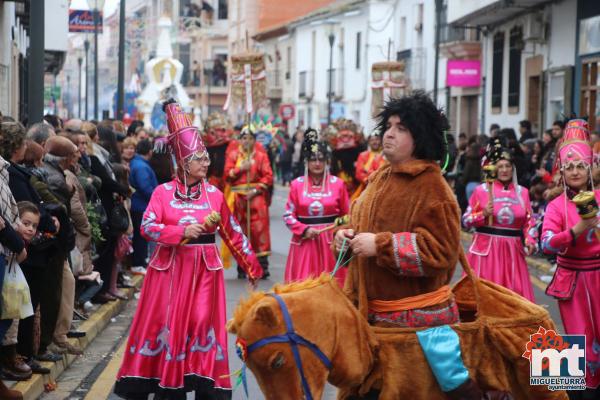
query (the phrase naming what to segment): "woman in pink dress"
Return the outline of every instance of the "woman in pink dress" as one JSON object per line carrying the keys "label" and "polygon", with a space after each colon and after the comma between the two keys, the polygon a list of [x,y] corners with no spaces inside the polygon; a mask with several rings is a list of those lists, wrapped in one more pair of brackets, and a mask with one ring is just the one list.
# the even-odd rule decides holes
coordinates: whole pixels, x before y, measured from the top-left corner
{"label": "woman in pink dress", "polygon": [[[226,204],[222,192],[205,180],[210,160],[197,130],[177,103],[165,103],[170,134],[167,140],[178,164],[176,179],[156,187],[143,217],[140,231],[145,238],[157,242],[157,246],[151,258],[115,387],[115,394],[127,399],[146,399],[150,393],[155,393],[155,399],[184,399],[186,392],[195,391],[196,399],[231,399],[231,393],[227,353],[226,308],[223,268],[215,242],[216,230],[252,282],[261,277],[262,270],[248,241]],[[216,213],[220,214],[220,221],[211,220],[216,224],[207,223],[207,215]]]}
{"label": "woman in pink dress", "polygon": [[[586,384],[589,389],[599,388],[600,380],[600,247],[598,217],[583,219],[579,216],[576,206],[571,199],[581,191],[594,191],[596,201],[600,202],[600,190],[594,190],[591,177],[592,149],[590,145],[588,126],[584,120],[570,120],[559,145],[559,167],[564,187],[563,193],[548,204],[545,214],[542,231],[542,247],[545,253],[557,254],[557,267],[553,279],[546,290],[547,294],[558,299],[559,308],[566,333],[570,335],[586,335]],[[594,396],[584,398],[599,398],[597,392]]]}
{"label": "woman in pink dress", "polygon": [[[312,277],[317,277],[323,272],[329,272],[333,270],[336,262],[330,247],[333,236],[332,229],[323,230],[332,226],[337,218],[346,215],[349,210],[349,202],[347,190],[342,180],[329,174],[328,164],[330,156],[330,152],[326,143],[318,140],[318,136],[316,130],[308,129],[305,134],[302,149],[305,166],[305,175],[297,178],[290,184],[290,190],[285,212],[283,218],[287,226],[293,232],[285,273],[285,282],[297,281]],[[339,283],[343,286],[346,272],[346,268],[341,268],[336,274]]]}
{"label": "woman in pink dress", "polygon": [[515,166],[510,151],[502,147],[499,141],[491,143],[484,161],[495,165],[497,169],[497,178],[492,184],[493,195],[489,196],[489,184],[484,183],[476,187],[469,201],[469,206],[463,216],[463,224],[468,228],[475,228],[472,244],[467,257],[469,262],[479,277],[486,279],[512,290],[531,301],[535,301],[525,256],[536,251],[537,233],[530,203],[528,190],[517,183]]}

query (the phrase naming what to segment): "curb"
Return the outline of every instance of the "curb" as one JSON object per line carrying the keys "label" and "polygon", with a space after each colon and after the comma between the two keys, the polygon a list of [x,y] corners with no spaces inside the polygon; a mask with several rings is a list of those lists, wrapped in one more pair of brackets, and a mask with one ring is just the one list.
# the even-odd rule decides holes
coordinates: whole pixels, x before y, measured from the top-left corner
{"label": "curb", "polygon": [[[113,317],[119,314],[124,308],[127,303],[132,299],[135,292],[135,288],[121,289],[121,291],[126,292],[127,296],[130,300],[120,300],[112,301],[102,305],[97,311],[90,315],[89,319],[80,323],[78,329],[87,333],[85,337],[74,339],[68,339],[71,344],[78,345],[85,351],[88,346],[102,330],[106,327]],[[33,374],[31,379],[13,384],[11,389],[20,391],[23,395],[24,400],[34,400],[39,398],[44,392],[44,385],[51,382],[55,382],[60,375],[73,363],[78,356],[65,354],[63,360],[55,363],[51,362],[40,362],[41,365],[50,369],[50,374],[45,375]],[[132,279],[132,283],[136,288],[140,287],[143,281],[143,277],[135,274]]]}
{"label": "curb", "polygon": [[[526,256],[526,261],[528,265],[536,269],[541,273],[545,275],[553,275],[552,266],[549,262],[541,258],[537,257]],[[461,231],[461,240],[468,243],[472,243],[472,234],[467,232]]]}

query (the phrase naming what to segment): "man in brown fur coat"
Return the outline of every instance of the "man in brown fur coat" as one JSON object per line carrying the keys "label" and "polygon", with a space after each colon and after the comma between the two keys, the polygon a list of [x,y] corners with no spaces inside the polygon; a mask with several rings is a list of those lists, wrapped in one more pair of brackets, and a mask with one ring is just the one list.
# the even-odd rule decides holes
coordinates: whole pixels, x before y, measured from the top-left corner
{"label": "man in brown fur coat", "polygon": [[448,120],[424,93],[417,92],[410,96],[388,101],[379,115],[378,129],[383,135],[383,152],[389,163],[370,175],[368,187],[352,207],[349,227],[339,230],[335,236],[335,248],[339,252],[344,244],[349,245],[355,260],[351,263],[345,284],[345,291],[372,325],[387,327],[432,327],[419,336],[420,343],[441,388],[452,399],[463,399],[502,398],[502,393],[483,393],[469,376],[461,358],[459,338],[448,325],[458,322],[459,316],[458,309],[448,285],[457,262],[460,239],[460,210],[453,193],[442,176],[438,162],[445,156],[444,131],[448,129]]}

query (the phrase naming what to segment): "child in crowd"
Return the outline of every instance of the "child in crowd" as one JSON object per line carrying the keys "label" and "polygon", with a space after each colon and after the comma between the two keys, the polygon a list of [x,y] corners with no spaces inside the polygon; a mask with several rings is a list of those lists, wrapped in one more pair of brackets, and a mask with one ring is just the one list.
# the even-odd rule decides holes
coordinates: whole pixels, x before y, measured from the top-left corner
{"label": "child in crowd", "polygon": [[[18,320],[33,316],[33,308],[30,290],[22,270],[16,259],[11,259],[8,264],[2,291],[2,320],[10,319]],[[17,356],[17,350],[18,322],[14,321],[3,341],[2,354],[3,374],[7,377],[19,380],[30,379],[32,372],[40,372],[39,369],[46,370],[42,373],[49,373],[50,371],[42,367],[33,360],[23,360]],[[36,205],[27,201],[17,203],[19,218],[16,231],[22,239],[26,248],[36,235],[40,219],[40,213]]]}

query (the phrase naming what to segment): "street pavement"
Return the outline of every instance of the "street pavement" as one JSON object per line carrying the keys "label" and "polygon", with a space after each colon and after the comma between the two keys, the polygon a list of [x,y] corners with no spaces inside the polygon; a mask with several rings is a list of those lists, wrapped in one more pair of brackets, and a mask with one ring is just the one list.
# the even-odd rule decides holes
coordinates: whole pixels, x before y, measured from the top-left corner
{"label": "street pavement", "polygon": [[[99,400],[104,399],[119,399],[112,392],[115,376],[119,368],[127,334],[138,300],[130,301],[122,313],[113,319],[106,329],[102,332],[86,350],[85,354],[77,359],[59,378],[56,391],[43,394],[40,398],[44,400],[79,399]],[[277,185],[275,190],[272,205],[270,209],[271,223],[272,254],[270,258],[271,279],[259,282],[259,289],[268,291],[275,282],[283,282],[284,271],[291,235],[282,220],[288,189]],[[248,293],[248,287],[245,281],[238,280],[235,267],[225,271],[228,316],[232,315],[233,310],[240,299]],[[559,333],[563,330],[556,302],[543,293],[545,277],[536,276],[536,270],[531,269],[537,303],[547,308],[556,323]],[[228,347],[231,373],[241,367],[241,362],[237,357],[234,344],[235,336],[229,335]],[[254,400],[264,398],[251,372],[248,370],[248,379],[249,399]],[[335,400],[335,387],[327,386],[323,400]],[[238,388],[233,395],[233,400],[242,400],[246,399],[242,389]],[[458,280],[462,273],[458,267],[453,281]],[[187,399],[194,399],[193,395],[189,394]],[[463,243],[466,249],[469,243]]]}

